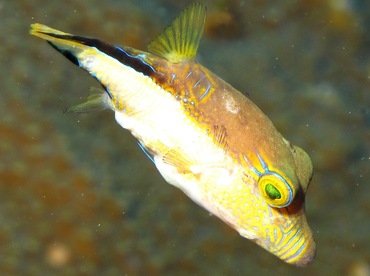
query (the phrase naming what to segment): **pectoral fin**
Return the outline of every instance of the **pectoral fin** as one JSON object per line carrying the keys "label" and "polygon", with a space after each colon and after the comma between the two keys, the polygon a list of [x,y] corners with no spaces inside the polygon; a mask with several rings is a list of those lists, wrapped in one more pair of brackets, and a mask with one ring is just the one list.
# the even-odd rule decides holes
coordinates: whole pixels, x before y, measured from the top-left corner
{"label": "pectoral fin", "polygon": [[170,149],[163,157],[163,161],[164,163],[172,166],[177,168],[179,172],[184,173],[182,174],[190,173],[191,171],[191,167],[194,163],[194,162],[190,157],[183,153],[182,153],[177,149]]}

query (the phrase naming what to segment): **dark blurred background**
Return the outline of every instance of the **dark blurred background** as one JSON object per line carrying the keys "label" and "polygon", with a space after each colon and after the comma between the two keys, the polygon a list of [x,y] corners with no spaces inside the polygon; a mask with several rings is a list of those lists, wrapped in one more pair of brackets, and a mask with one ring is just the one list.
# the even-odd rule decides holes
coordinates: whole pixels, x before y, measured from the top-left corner
{"label": "dark blurred background", "polygon": [[115,275],[162,274],[236,275],[370,275],[370,172],[370,2],[350,0],[251,0],[247,1],[231,0],[201,1],[208,6],[208,20],[198,56],[200,62],[251,98],[270,118],[287,139],[305,149],[314,161],[315,174],[306,198],[307,216],[317,242],[317,257],[313,263],[302,269],[286,264],[246,239],[198,206],[177,189],[167,184],[137,146],[130,133],[117,125],[110,111],[83,115],[62,113],[64,109],[83,101],[92,86],[99,87],[98,83],[85,72],[74,66],[44,42],[28,35],[29,24],[39,22],[67,32],[99,38],[111,43],[143,49],[191,1],[123,1],[71,0],[63,1],[0,1],[1,38],[0,49],[2,87],[0,97],[0,275]]}

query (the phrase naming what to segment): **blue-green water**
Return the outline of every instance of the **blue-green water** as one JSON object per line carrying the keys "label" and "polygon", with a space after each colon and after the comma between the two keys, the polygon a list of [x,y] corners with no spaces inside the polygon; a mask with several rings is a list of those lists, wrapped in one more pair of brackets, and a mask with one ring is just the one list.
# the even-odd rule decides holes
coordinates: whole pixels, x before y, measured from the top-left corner
{"label": "blue-green water", "polygon": [[288,265],[239,235],[215,217],[211,216],[179,191],[165,182],[137,146],[131,135],[116,124],[111,112],[81,115],[62,113],[65,108],[80,102],[89,94],[89,87],[98,85],[90,76],[70,63],[42,41],[28,35],[29,24],[40,22],[71,33],[100,38],[115,44],[128,45],[142,49],[190,2],[181,1],[69,1],[64,2],[26,1],[7,1],[0,4],[2,39],[0,50],[2,81],[0,102],[0,273],[11,275],[38,275],[49,272],[63,275],[96,274],[114,275],[150,273],[154,275],[195,273],[202,275],[254,274],[259,275],[370,275],[370,205],[369,201],[370,153],[370,54],[369,50],[370,6],[362,1],[203,1],[208,6],[208,20],[198,59],[214,72],[248,95],[271,119],[284,136],[307,151],[313,159],[315,174],[306,198],[307,215],[317,243],[317,256],[315,261],[304,269]]}

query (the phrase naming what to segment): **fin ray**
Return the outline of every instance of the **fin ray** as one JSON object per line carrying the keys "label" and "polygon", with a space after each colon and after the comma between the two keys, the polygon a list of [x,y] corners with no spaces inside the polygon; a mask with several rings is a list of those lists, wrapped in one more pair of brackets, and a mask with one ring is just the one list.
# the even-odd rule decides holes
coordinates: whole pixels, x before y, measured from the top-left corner
{"label": "fin ray", "polygon": [[189,157],[182,154],[176,149],[175,148],[170,150],[162,157],[163,162],[167,164],[175,167],[182,173],[187,173],[191,172],[190,168],[192,164],[192,159],[191,161]]}
{"label": "fin ray", "polygon": [[41,38],[47,41],[52,44],[52,46],[59,50],[62,49],[78,48],[79,49],[87,47],[73,40],[73,35],[52,28],[42,24],[36,23],[35,24],[31,24],[30,34]]}
{"label": "fin ray", "polygon": [[69,60],[80,67],[80,61],[77,55],[89,49],[89,47],[83,44],[81,41],[75,40],[73,35],[71,34],[60,31],[39,23],[31,24],[30,34],[41,38],[45,40],[54,48],[62,54]]}
{"label": "fin ray", "polygon": [[90,87],[90,94],[87,98],[86,102],[76,105],[66,109],[65,112],[82,113],[87,113],[101,111],[108,108],[113,109],[109,96],[104,90],[92,87],[91,89]]}
{"label": "fin ray", "polygon": [[152,53],[162,57],[172,62],[176,63],[182,60],[189,60],[195,58],[196,54],[203,32],[206,16],[206,10],[205,6],[199,3],[193,3],[181,13],[179,17],[176,18],[169,27],[148,45],[148,50]]}
{"label": "fin ray", "polygon": [[216,143],[226,152],[228,148],[227,135],[228,137],[226,129],[224,126],[225,125],[215,125],[213,128],[213,136],[215,140]]}

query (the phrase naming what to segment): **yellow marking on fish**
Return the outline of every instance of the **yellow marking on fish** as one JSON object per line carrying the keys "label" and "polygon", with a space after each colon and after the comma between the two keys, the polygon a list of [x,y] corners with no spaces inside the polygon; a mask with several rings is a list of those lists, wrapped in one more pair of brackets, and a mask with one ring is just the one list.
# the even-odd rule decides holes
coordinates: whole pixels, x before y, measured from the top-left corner
{"label": "yellow marking on fish", "polygon": [[148,45],[148,50],[153,53],[168,60],[173,63],[176,63],[185,60],[189,60],[195,58],[199,43],[202,36],[206,17],[206,10],[204,6],[198,3],[195,3],[183,11],[182,15],[175,19],[169,27]]}
{"label": "yellow marking on fish", "polygon": [[302,266],[310,262],[315,256],[315,243],[307,222],[304,207],[305,194],[312,177],[312,164],[308,155],[300,148],[289,143],[276,129],[268,118],[249,99],[194,60],[203,31],[207,11],[202,4],[192,4],[161,34],[148,47],[149,53],[128,47],[113,46],[100,40],[81,37],[59,31],[40,24],[31,25],[31,34],[43,38],[71,61],[87,71],[102,84],[106,92],[89,96],[87,102],[69,109],[78,113],[108,108],[114,111],[116,120],[122,127],[129,130],[138,140],[141,147],[154,163],[161,174],[167,182],[179,188],[198,204],[217,216],[239,232],[242,236],[252,240],[286,262]]}

